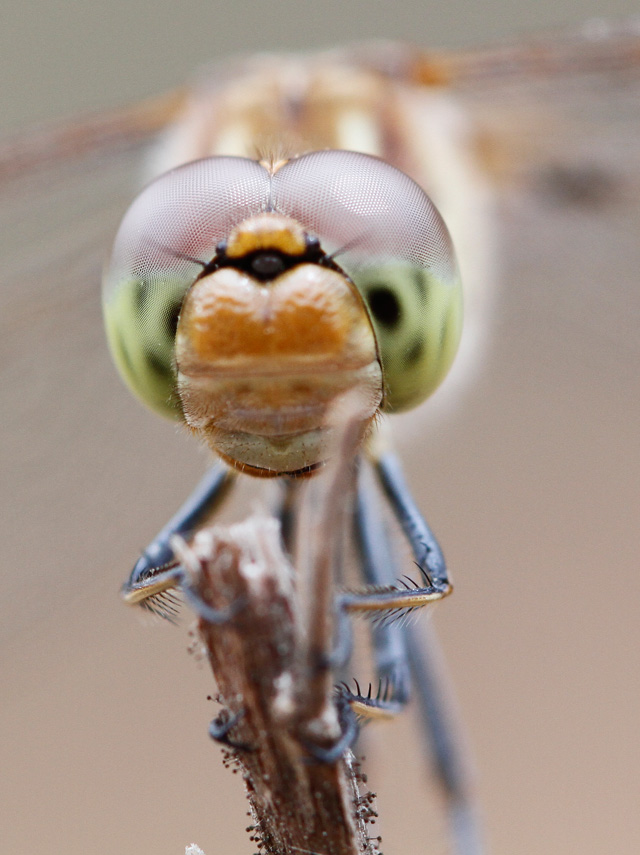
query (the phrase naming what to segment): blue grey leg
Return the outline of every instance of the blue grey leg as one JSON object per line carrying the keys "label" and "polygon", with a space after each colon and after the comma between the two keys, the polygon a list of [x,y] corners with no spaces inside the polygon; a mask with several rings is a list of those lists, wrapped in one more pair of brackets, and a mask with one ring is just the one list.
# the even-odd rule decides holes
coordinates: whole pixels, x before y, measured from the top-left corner
{"label": "blue grey leg", "polygon": [[[451,713],[450,695],[446,686],[446,677],[439,666],[437,641],[431,623],[419,628],[400,622],[383,623],[374,627],[374,645],[378,671],[380,675],[401,674],[401,684],[406,677],[402,667],[410,671],[412,686],[418,703],[421,728],[434,763],[437,779],[445,795],[456,855],[481,855],[484,851],[477,808],[471,796],[469,765],[457,727],[457,717]],[[389,452],[372,462],[385,495],[408,540],[418,566],[423,567],[434,587],[450,586],[443,554],[431,530],[417,508],[404,479],[399,461]],[[385,521],[370,484],[361,479],[358,493],[357,528],[364,576],[369,585],[386,586],[392,583],[397,571]],[[406,702],[409,694],[408,690],[397,699]]]}
{"label": "blue grey leg", "polygon": [[[376,589],[385,589],[395,585],[395,566],[387,529],[371,474],[366,467],[361,465],[359,471],[355,510],[355,536],[365,584]],[[390,685],[395,703],[403,705],[410,699],[410,674],[407,658],[406,644],[401,625],[383,612],[380,620],[372,623],[372,636],[378,680]]]}
{"label": "blue grey leg", "polygon": [[434,587],[448,586],[449,582],[443,553],[433,533],[415,503],[404,478],[400,462],[396,455],[387,451],[373,461],[376,474],[385,495],[409,543],[417,565],[427,575]]}
{"label": "blue grey leg", "polygon": [[215,623],[229,619],[230,611],[219,612],[212,609],[203,602],[191,584],[190,576],[176,560],[170,542],[174,535],[185,537],[191,534],[216,510],[227,494],[235,478],[235,473],[222,464],[216,464],[205,475],[187,500],[147,547],[136,563],[123,589],[124,600],[133,604],[140,604],[149,610],[171,620],[176,612],[171,590],[179,586],[190,605],[205,619]]}
{"label": "blue grey leg", "polygon": [[433,627],[428,621],[424,627],[404,626],[403,630],[414,687],[417,698],[422,731],[426,738],[427,748],[433,758],[437,779],[445,794],[451,832],[454,842],[456,855],[482,855],[485,851],[481,831],[479,811],[471,792],[469,762],[457,725],[457,716],[451,709],[451,700],[439,659],[439,648]]}

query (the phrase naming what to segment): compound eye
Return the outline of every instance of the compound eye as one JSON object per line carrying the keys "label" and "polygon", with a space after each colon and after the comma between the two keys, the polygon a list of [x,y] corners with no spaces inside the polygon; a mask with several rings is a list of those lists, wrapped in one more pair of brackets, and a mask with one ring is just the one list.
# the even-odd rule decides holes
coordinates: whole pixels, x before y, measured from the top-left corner
{"label": "compound eye", "polygon": [[103,308],[108,340],[113,358],[124,381],[138,397],[155,411],[173,418],[182,418],[182,412],[176,390],[174,347],[176,325],[184,296],[204,267],[214,257],[217,245],[227,238],[233,227],[248,216],[266,210],[269,196],[270,175],[259,163],[243,158],[217,157],[191,163],[165,174],[147,186],[132,204],[119,229],[103,287]]}
{"label": "compound eye", "polygon": [[396,412],[412,408],[420,403],[434,391],[443,379],[452,363],[458,348],[462,326],[462,293],[460,287],[445,283],[428,269],[396,262],[361,268],[355,276],[355,281],[367,304],[376,335],[384,375],[385,391],[384,410],[390,412]]}
{"label": "compound eye", "polygon": [[319,237],[322,246],[349,275],[365,300],[376,336],[385,384],[384,410],[391,412],[412,408],[430,395],[444,378],[457,351],[462,327],[462,303],[461,286],[452,242],[440,214],[423,190],[408,176],[383,161],[367,155],[342,151],[314,152],[286,163],[272,178],[272,199],[277,210],[301,222],[306,229]]}

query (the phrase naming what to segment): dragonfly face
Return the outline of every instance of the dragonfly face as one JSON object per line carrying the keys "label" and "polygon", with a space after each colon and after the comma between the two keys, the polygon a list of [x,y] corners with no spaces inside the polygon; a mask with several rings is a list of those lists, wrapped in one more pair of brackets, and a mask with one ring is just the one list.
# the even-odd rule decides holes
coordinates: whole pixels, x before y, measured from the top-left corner
{"label": "dragonfly face", "polygon": [[378,410],[397,411],[416,406],[437,387],[454,358],[461,332],[461,287],[449,235],[443,221],[424,192],[404,174],[376,158],[351,152],[323,151],[273,165],[237,157],[212,157],[175,169],[148,186],[133,204],[121,226],[105,281],[104,306],[109,342],[122,376],[135,393],[157,411],[186,421],[222,458],[238,468],[259,475],[298,474],[314,470],[325,459],[332,442],[326,413],[341,395],[358,388],[363,398],[362,435],[366,435]]}

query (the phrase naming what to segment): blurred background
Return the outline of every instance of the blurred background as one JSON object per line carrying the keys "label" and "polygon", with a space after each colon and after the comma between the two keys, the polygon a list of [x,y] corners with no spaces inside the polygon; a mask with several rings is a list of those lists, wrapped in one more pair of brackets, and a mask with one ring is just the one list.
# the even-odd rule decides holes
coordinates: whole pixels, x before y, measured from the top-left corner
{"label": "blurred background", "polygon": [[[639,851],[640,682],[638,668],[640,412],[637,198],[584,206],[530,207],[515,201],[504,218],[500,280],[488,347],[480,353],[475,380],[455,408],[423,429],[415,421],[403,427],[403,454],[416,496],[445,548],[457,589],[435,617],[472,746],[491,854],[576,853],[634,855]],[[144,411],[119,383],[102,341],[97,268],[82,291],[47,292],[46,269],[33,289],[2,294],[2,490],[3,618],[0,622],[0,852],[175,855],[195,840],[208,855],[251,852],[240,779],[225,771],[205,729],[218,708],[205,698],[214,689],[207,668],[187,654],[189,616],[181,627],[147,626],[119,601],[118,589],[138,553],[184,498],[205,467],[206,455],[170,424]],[[386,36],[434,47],[464,47],[600,15],[602,4],[580,0],[514,4],[508,0],[476,3],[272,0],[223,2],[135,0],[98,4],[36,0],[3,8],[0,32],[0,123],[5,131],[50,118],[123,104],[185,82],[199,65],[238,52],[311,48]],[[389,855],[447,851],[443,814],[425,776],[410,713],[402,721],[367,735],[370,786],[379,792],[383,849]],[[29,205],[14,217],[28,257],[39,253],[45,224],[29,238]],[[608,17],[636,11],[634,0],[606,3]],[[96,174],[97,201],[111,177]]]}

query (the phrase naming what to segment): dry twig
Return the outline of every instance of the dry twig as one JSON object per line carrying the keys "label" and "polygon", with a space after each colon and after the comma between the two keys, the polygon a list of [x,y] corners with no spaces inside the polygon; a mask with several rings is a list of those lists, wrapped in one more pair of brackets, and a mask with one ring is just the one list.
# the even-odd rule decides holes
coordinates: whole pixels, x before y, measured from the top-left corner
{"label": "dry twig", "polygon": [[229,528],[215,527],[199,533],[190,547],[178,544],[180,562],[192,566],[200,580],[200,594],[214,609],[237,608],[230,621],[215,626],[201,619],[199,627],[219,689],[219,699],[225,708],[214,724],[219,734],[229,726],[227,763],[241,766],[254,822],[252,837],[261,853],[275,855],[376,855],[380,839],[370,836],[370,824],[376,816],[371,792],[360,793],[365,780],[350,750],[344,751],[335,763],[317,759],[339,742],[351,717],[345,698],[334,692],[330,661],[334,632],[333,591],[334,562],[344,521],[355,448],[360,438],[348,417],[338,437],[339,454],[312,488],[312,524],[306,530],[303,585],[282,550],[279,525],[274,519],[255,517]]}

